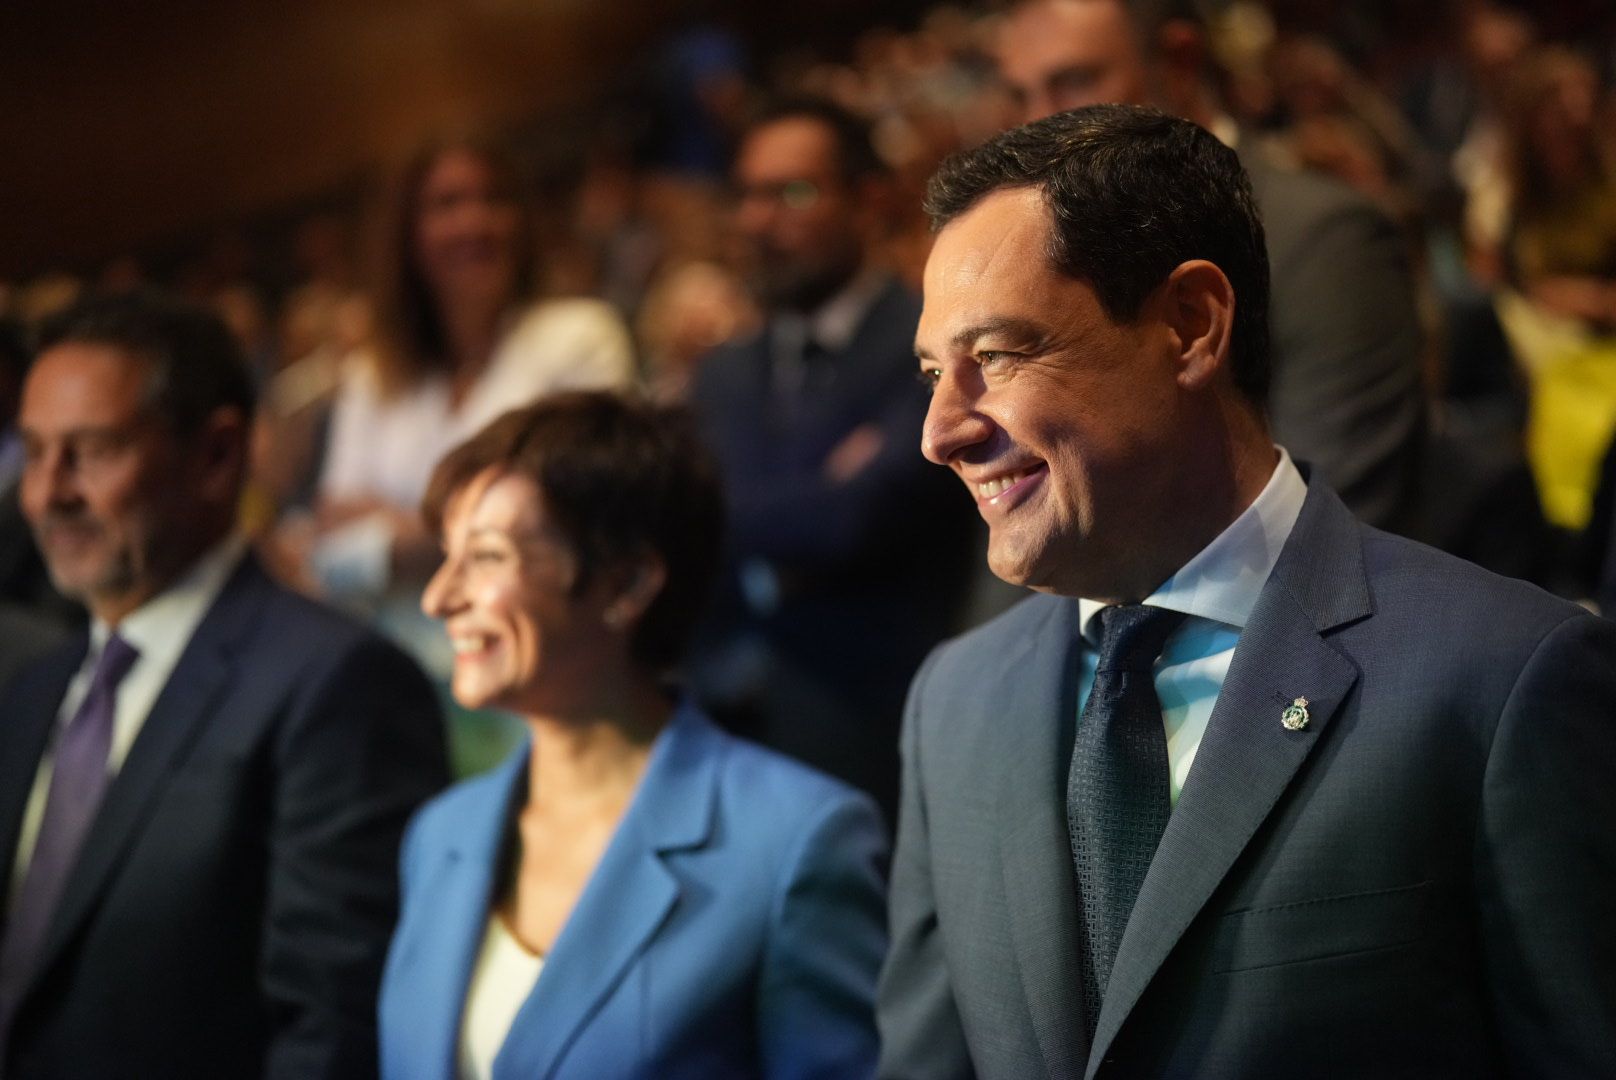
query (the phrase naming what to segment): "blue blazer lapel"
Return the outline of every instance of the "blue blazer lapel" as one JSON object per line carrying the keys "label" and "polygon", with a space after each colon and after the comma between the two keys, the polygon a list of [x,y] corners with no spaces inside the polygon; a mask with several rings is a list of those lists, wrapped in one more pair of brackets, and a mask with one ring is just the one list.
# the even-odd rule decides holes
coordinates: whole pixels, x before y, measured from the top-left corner
{"label": "blue blazer lapel", "polygon": [[41,951],[38,971],[43,973],[92,908],[107,879],[143,823],[147,810],[171,773],[172,765],[192,742],[230,680],[241,638],[251,629],[270,585],[250,555],[233,575],[199,625],[155,703],[117,776],[112,781],[64,887],[56,915]]}
{"label": "blue blazer lapel", "polygon": [[75,672],[82,663],[88,647],[88,635],[81,635],[76,641],[42,658],[16,678],[4,704],[4,714],[0,716],[0,874],[8,875],[15,861],[23,815],[60,706]]}
{"label": "blue blazer lapel", "polygon": [[1016,673],[1005,687],[1005,725],[1001,772],[995,780],[999,794],[998,849],[1017,965],[1030,1017],[1050,1076],[1074,1075],[1088,1056],[1078,962],[1082,947],[1065,803],[1067,763],[1063,748],[1076,715],[1079,633],[1078,606],[1074,600],[1057,603],[1044,627],[1024,637],[1019,650],[995,661],[1001,671]]}
{"label": "blue blazer lapel", "polygon": [[644,951],[675,906],[681,892],[677,878],[662,861],[665,853],[704,845],[710,835],[715,808],[717,777],[716,731],[688,705],[678,711],[654,748],[638,792],[550,953],[533,992],[520,1009],[493,1067],[494,1080],[525,1080],[551,1076],[584,1026],[593,1018]]}
{"label": "blue blazer lapel", "polygon": [[[1146,878],[1120,945],[1097,1029],[1087,1074],[1091,1078],[1125,1019],[1153,977],[1282,795],[1359,677],[1356,666],[1326,641],[1326,631],[1372,614],[1357,524],[1331,491],[1314,484],[1290,538],[1242,634],[1195,761]],[[1281,712],[1297,697],[1308,698],[1309,723],[1300,731],[1287,730],[1280,722]]]}
{"label": "blue blazer lapel", "polygon": [[407,989],[404,1021],[399,1026],[411,1039],[407,1058],[420,1067],[408,1075],[447,1080],[458,1075],[458,1049],[463,1010],[474,967],[487,928],[510,827],[526,789],[529,751],[522,749],[474,784],[475,796],[463,808],[447,846],[434,854],[434,864],[414,869],[421,879],[411,906],[430,913],[427,921],[396,947],[407,950],[388,979]]}

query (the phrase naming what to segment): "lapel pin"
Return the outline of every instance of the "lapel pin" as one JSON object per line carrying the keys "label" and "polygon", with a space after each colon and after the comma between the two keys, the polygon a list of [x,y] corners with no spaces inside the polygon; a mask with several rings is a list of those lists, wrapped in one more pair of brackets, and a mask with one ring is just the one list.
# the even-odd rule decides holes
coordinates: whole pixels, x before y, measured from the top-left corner
{"label": "lapel pin", "polygon": [[1281,723],[1288,731],[1299,731],[1306,727],[1310,719],[1308,708],[1309,701],[1304,697],[1296,697],[1292,703],[1284,708],[1281,715]]}

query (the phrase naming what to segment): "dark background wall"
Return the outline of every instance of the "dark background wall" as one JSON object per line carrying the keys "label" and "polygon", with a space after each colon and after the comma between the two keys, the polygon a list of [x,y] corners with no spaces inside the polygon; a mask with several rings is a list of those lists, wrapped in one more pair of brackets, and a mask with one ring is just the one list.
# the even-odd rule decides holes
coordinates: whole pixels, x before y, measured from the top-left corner
{"label": "dark background wall", "polygon": [[858,28],[920,10],[920,3],[823,0],[797,6],[638,0],[183,0],[12,0],[0,4],[0,277],[25,275],[58,266],[85,267],[163,239],[336,190],[435,131],[473,121],[491,125],[573,114],[623,78],[654,41],[698,19],[733,27],[761,57],[787,44],[847,42]]}

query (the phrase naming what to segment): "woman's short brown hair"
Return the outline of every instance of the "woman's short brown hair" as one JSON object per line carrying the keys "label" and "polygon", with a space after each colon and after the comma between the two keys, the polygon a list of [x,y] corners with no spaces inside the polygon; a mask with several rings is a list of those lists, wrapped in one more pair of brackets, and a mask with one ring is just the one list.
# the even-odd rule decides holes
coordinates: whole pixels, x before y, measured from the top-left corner
{"label": "woman's short brown hair", "polygon": [[440,532],[448,503],[470,482],[487,471],[527,477],[539,487],[547,513],[574,549],[579,569],[573,592],[580,595],[599,574],[651,553],[662,559],[667,579],[633,633],[630,644],[634,659],[651,671],[662,672],[676,665],[704,608],[718,565],[723,524],[723,501],[715,463],[698,438],[688,411],[607,392],[575,392],[555,395],[503,415],[445,456],[435,469],[422,504],[422,514],[433,532]]}

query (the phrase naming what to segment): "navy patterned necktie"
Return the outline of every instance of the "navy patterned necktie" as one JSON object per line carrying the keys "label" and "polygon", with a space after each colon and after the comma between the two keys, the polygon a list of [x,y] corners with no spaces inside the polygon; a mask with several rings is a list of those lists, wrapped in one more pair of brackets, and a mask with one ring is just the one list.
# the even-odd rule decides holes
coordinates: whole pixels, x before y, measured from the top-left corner
{"label": "navy patterned necktie", "polygon": [[1120,941],[1171,810],[1167,746],[1161,706],[1155,690],[1153,668],[1169,635],[1185,618],[1183,613],[1136,604],[1105,607],[1098,613],[1101,635],[1095,679],[1076,728],[1067,792],[1067,818],[1078,887],[1085,952],[1083,959],[1085,1019],[1092,1040]]}
{"label": "navy patterned necktie", "polygon": [[60,896],[109,781],[108,765],[114,724],[117,687],[138,657],[138,651],[114,633],[105,642],[84,698],[56,741],[48,796],[35,847],[26,872],[11,905],[0,942],[0,1051],[4,1048],[6,1032],[19,995],[31,977]]}

